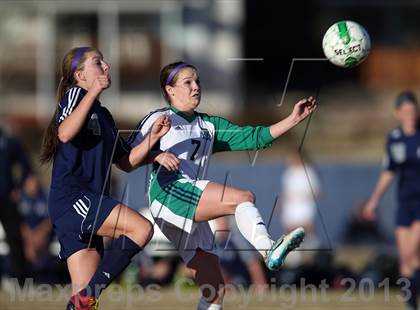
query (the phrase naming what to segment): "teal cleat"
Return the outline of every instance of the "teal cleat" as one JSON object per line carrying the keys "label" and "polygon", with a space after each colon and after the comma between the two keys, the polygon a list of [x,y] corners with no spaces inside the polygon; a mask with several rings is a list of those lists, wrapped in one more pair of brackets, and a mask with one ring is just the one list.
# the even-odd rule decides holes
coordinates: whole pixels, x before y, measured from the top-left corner
{"label": "teal cleat", "polygon": [[272,247],[269,251],[266,259],[265,260],[266,265],[270,270],[275,271],[279,270],[283,263],[287,255],[292,251],[298,248],[303,241],[305,236],[305,232],[303,228],[299,227],[294,230],[288,234],[280,238],[274,243]]}

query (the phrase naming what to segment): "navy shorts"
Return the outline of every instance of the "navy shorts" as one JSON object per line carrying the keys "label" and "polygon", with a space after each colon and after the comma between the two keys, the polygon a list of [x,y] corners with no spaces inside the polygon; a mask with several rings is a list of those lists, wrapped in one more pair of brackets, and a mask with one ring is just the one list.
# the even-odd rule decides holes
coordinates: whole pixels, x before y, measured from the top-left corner
{"label": "navy shorts", "polygon": [[409,201],[400,201],[396,213],[396,225],[399,226],[411,226],[412,223],[417,220],[420,221],[420,200],[413,200]]}
{"label": "navy shorts", "polygon": [[103,251],[103,238],[95,234],[109,215],[114,207],[121,202],[106,196],[102,196],[99,194],[88,191],[80,191],[66,195],[65,197],[55,198],[50,195],[49,204],[50,209],[55,207],[68,209],[65,213],[57,218],[51,218],[52,223],[60,245],[60,259],[65,260],[74,253],[82,249],[89,248],[96,249],[102,257]]}

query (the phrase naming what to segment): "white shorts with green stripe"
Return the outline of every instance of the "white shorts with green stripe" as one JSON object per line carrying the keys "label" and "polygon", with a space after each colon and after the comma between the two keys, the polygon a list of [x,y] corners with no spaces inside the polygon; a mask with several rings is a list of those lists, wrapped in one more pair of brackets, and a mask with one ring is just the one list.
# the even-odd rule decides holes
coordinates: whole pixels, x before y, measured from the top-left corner
{"label": "white shorts with green stripe", "polygon": [[206,180],[193,180],[185,178],[180,178],[170,183],[162,188],[156,178],[152,179],[149,190],[150,206],[151,213],[156,223],[162,232],[174,246],[186,264],[193,258],[198,248],[206,252],[215,254],[214,241],[214,235],[210,227],[208,222],[194,222],[194,215],[201,196],[205,188],[210,181]]}
{"label": "white shorts with green stripe", "polygon": [[184,178],[180,178],[162,187],[156,177],[151,182],[149,191],[150,207],[150,211],[154,218],[160,218],[189,233],[193,230],[194,217],[195,211],[198,205],[201,196],[205,188],[210,181],[206,180],[195,180]]}
{"label": "white shorts with green stripe", "polygon": [[[199,249],[212,254],[217,255],[217,251],[214,244],[215,237],[213,231],[212,231],[208,222],[195,222],[193,225],[193,229],[191,233],[187,233],[182,229],[172,224],[171,223],[155,217],[155,223],[166,237],[172,244],[187,266],[198,250]],[[174,249],[166,249],[170,251]],[[164,248],[159,250],[166,250]]]}

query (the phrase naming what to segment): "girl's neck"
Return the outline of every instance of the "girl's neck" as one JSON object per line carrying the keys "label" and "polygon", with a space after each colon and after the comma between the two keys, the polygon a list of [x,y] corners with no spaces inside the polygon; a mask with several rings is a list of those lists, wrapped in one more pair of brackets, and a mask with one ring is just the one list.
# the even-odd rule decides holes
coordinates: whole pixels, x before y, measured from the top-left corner
{"label": "girl's neck", "polygon": [[77,86],[84,89],[84,90],[89,91],[89,86],[84,84],[87,84],[79,81],[80,82],[76,83],[76,87]]}
{"label": "girl's neck", "polygon": [[186,109],[182,109],[184,108],[176,106],[172,104],[171,103],[171,107],[175,110],[189,116],[192,116],[194,114],[194,110]]}
{"label": "girl's neck", "polygon": [[410,136],[414,135],[416,131],[416,127],[414,126],[409,125],[407,126],[402,125],[401,127],[403,132],[404,132],[404,135],[409,136]]}

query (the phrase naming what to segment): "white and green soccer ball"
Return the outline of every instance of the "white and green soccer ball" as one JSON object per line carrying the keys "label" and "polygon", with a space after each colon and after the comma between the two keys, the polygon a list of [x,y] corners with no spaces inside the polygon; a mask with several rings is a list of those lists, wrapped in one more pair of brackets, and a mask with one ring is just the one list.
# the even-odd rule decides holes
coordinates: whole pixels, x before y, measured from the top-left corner
{"label": "white and green soccer ball", "polygon": [[325,33],[322,44],[324,53],[330,62],[340,67],[352,67],[356,66],[365,60],[369,53],[371,44],[369,35],[365,29],[358,23],[351,21],[339,21],[341,22],[334,23]]}

